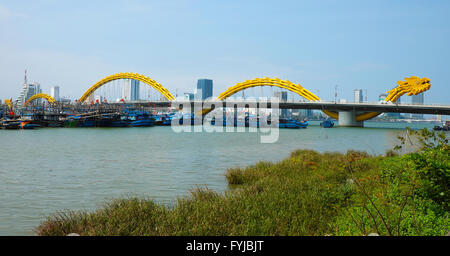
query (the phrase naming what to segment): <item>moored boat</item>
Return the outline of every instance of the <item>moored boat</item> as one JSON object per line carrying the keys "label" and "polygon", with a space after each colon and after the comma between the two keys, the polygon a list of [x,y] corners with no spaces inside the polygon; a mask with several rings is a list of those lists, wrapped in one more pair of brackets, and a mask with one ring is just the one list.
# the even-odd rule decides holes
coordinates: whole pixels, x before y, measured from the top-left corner
{"label": "moored boat", "polygon": [[307,128],[309,124],[309,123],[307,120],[303,121],[299,121],[294,119],[288,118],[280,118],[279,120],[278,127],[281,128],[288,128],[292,129]]}
{"label": "moored boat", "polygon": [[2,128],[5,129],[20,129],[21,121],[15,120],[3,120],[2,123]]}
{"label": "moored boat", "polygon": [[446,122],[439,126],[435,126],[433,129],[437,131],[450,131],[450,121],[446,121]]}
{"label": "moored boat", "polygon": [[30,121],[21,121],[20,124],[20,128],[23,129],[32,129],[36,128],[41,127],[41,125],[33,123]]}
{"label": "moored boat", "polygon": [[126,116],[126,120],[128,121],[129,126],[136,127],[149,127],[154,125],[155,121],[156,120],[154,116],[142,111],[129,111]]}
{"label": "moored boat", "polygon": [[320,123],[320,126],[324,128],[330,128],[334,127],[334,121],[332,120],[324,120],[324,121]]}

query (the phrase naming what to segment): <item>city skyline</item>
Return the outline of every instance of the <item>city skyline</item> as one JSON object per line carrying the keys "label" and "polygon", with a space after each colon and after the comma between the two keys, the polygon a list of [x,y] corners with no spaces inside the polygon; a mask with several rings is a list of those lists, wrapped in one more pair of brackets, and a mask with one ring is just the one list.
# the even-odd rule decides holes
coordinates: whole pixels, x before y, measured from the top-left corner
{"label": "city skyline", "polygon": [[[413,75],[430,78],[432,86],[426,97],[426,101],[432,103],[449,103],[446,81],[446,61],[450,56],[446,48],[449,43],[448,19],[449,4],[436,1],[411,1],[407,5],[385,1],[362,4],[356,1],[327,1],[328,9],[320,8],[324,4],[285,1],[280,4],[265,2],[231,2],[212,4],[206,1],[190,2],[180,1],[170,2],[107,2],[99,1],[88,6],[78,3],[61,3],[53,1],[37,1],[24,5],[12,1],[0,2],[0,23],[1,35],[0,46],[2,77],[0,81],[0,98],[15,98],[22,88],[23,69],[28,69],[30,80],[39,82],[43,90],[48,91],[52,85],[60,85],[63,95],[75,99],[94,83],[107,75],[120,72],[136,72],[149,76],[172,91],[191,91],[198,78],[208,77],[214,80],[215,91],[219,92],[239,82],[256,77],[277,77],[301,84],[325,100],[333,100],[334,86],[338,83],[338,97],[351,100],[354,88],[367,89],[368,101],[376,101],[379,94],[395,87],[397,81]],[[139,36],[136,40],[123,42],[126,37],[116,36],[114,31],[125,31]],[[414,18],[410,13],[420,13],[421,19]],[[51,22],[55,17],[61,22]],[[140,33],[145,28],[149,33]]]}
{"label": "city skyline", "polygon": [[[119,97],[108,95],[110,96],[99,95],[95,96],[94,94],[90,96],[90,101],[96,101],[103,102],[103,100],[110,101],[119,101],[120,99],[130,101],[150,99],[148,93],[152,87],[147,87],[149,91],[148,91],[146,96],[140,96],[140,83],[138,80],[130,79],[124,79],[122,82],[121,94]],[[25,70],[25,82],[18,98],[11,97],[12,101],[24,102],[34,94],[42,93],[47,94],[59,101],[61,100],[66,102],[77,101],[79,97],[72,98],[65,96],[60,97],[60,86],[52,85],[49,90],[42,90],[39,82],[28,83],[27,78],[27,70]],[[185,96],[182,98],[193,100],[197,94],[199,98],[205,100],[205,99],[217,97],[219,93],[213,95],[213,79],[206,79],[202,78],[197,80],[196,86],[182,93]],[[282,93],[284,98],[296,101],[305,101],[305,99],[293,92],[286,89],[281,89],[275,86],[275,92],[272,86],[271,93],[259,95],[247,95],[247,97],[277,97],[279,98]],[[342,103],[351,102],[359,103],[368,102],[367,97],[368,97],[366,89],[353,89],[352,99],[337,97],[337,88],[336,86],[335,91],[336,100]],[[410,99],[403,103],[417,104],[420,97],[421,100],[419,104],[425,104],[424,97],[425,92],[409,97],[403,96]],[[29,86],[37,86],[38,90],[33,90],[25,96],[23,96],[28,89]],[[375,102],[379,102],[384,99],[387,95],[386,93],[381,93]],[[246,97],[245,91],[241,91],[242,95],[235,94],[233,97]],[[401,96],[397,101],[397,103],[401,103]],[[253,93],[256,91],[249,91],[249,93]],[[178,89],[176,89],[176,94],[178,93]],[[189,92],[193,89],[193,93]],[[295,95],[298,99],[294,99]]]}

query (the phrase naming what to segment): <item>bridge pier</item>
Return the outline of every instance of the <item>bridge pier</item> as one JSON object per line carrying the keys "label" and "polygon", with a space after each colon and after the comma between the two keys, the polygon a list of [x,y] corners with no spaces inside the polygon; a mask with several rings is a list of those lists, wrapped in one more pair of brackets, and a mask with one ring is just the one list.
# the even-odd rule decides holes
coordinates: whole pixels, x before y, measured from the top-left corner
{"label": "bridge pier", "polygon": [[356,112],[354,111],[339,111],[339,120],[338,122],[339,126],[346,127],[364,127],[364,122],[362,121],[356,121]]}

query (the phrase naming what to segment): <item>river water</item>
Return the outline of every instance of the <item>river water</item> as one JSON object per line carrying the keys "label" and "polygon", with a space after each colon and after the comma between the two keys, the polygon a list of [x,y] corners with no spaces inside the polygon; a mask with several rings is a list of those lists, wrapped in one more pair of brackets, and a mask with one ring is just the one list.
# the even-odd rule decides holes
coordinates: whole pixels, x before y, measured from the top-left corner
{"label": "river water", "polygon": [[[177,197],[187,195],[188,191],[198,186],[206,186],[221,193],[227,189],[227,183],[224,175],[227,169],[233,167],[244,167],[262,160],[269,161],[278,161],[289,156],[290,152],[297,149],[313,149],[319,151],[337,151],[344,152],[349,149],[363,150],[373,154],[381,154],[398,144],[397,135],[405,135],[404,124],[380,123],[366,122],[366,128],[341,128],[325,129],[312,125],[302,130],[280,129],[278,142],[271,144],[260,144],[260,133],[241,132],[227,133],[176,133],[169,127],[129,128],[63,128],[27,130],[0,130],[0,235],[34,235],[33,230],[47,216],[60,210],[94,210],[102,206],[103,202],[114,198],[135,195],[153,199],[159,202],[169,204],[174,203]],[[433,124],[407,124],[414,128],[433,127]]]}

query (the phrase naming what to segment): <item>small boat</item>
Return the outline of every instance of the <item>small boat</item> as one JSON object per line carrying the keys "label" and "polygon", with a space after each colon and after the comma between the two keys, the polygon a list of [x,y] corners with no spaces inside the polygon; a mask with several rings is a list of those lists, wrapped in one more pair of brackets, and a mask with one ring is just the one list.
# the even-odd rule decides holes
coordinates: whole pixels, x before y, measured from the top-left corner
{"label": "small boat", "polygon": [[305,128],[309,125],[308,121],[304,122],[299,121],[294,119],[286,118],[280,118],[279,120],[278,127],[281,128],[287,128],[294,129]]}
{"label": "small boat", "polygon": [[149,127],[154,125],[155,121],[155,117],[147,112],[135,110],[133,111],[129,111],[125,117],[124,115],[122,119],[126,118],[125,119],[128,121],[128,125],[134,127]]}
{"label": "small boat", "polygon": [[[222,116],[221,120],[217,120],[217,121],[216,123],[216,118],[214,115],[211,119],[210,123],[214,126],[214,125],[221,126],[226,126],[227,124],[226,116],[225,118],[223,117]],[[220,122],[221,121],[223,122]]]}
{"label": "small boat", "polygon": [[133,121],[130,123],[130,126],[135,127],[149,127],[153,126],[154,122],[154,120],[148,119],[143,119],[139,120]]}
{"label": "small boat", "polygon": [[3,120],[2,123],[2,128],[5,129],[20,129],[21,121],[13,120]]}
{"label": "small boat", "polygon": [[224,126],[245,127],[258,127],[260,126],[260,122],[259,118],[251,116],[245,116],[244,118],[240,117],[223,117],[216,121],[216,117],[214,115],[210,121],[211,125]]}
{"label": "small boat", "polygon": [[439,126],[435,126],[433,129],[437,131],[450,131],[450,121],[446,121],[446,122]]}
{"label": "small boat", "polygon": [[155,119],[154,124],[156,126],[170,126],[174,117],[174,113],[171,113],[167,114],[158,114]]}
{"label": "small boat", "polygon": [[174,123],[178,122],[179,125],[183,125],[183,124],[187,125],[191,124],[190,125],[202,124],[202,117],[197,116],[193,113],[178,113],[175,115],[173,115],[171,121],[176,122]]}
{"label": "small boat", "polygon": [[320,126],[323,128],[330,128],[334,127],[334,121],[332,120],[324,120],[324,121],[320,123]]}
{"label": "small boat", "polygon": [[20,128],[23,129],[32,129],[37,128],[42,126],[37,124],[32,123],[29,121],[23,121],[21,122],[20,123]]}
{"label": "small boat", "polygon": [[302,127],[303,129],[308,127],[309,123],[309,121],[307,120],[303,120],[305,121],[297,121],[299,124],[301,129]]}

